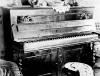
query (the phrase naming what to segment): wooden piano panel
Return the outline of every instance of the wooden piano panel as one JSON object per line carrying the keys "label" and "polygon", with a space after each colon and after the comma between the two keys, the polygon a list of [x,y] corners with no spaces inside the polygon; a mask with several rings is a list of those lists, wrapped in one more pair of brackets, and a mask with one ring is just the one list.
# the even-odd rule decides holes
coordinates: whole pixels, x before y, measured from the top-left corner
{"label": "wooden piano panel", "polygon": [[23,25],[17,25],[12,27],[14,38],[14,40],[19,42],[22,41],[23,42],[24,41],[31,40],[35,40],[35,39],[47,36],[62,35],[68,33],[82,32],[89,31],[95,31],[95,29],[94,20],[90,19],[92,20],[80,20],[72,21],[68,21],[62,22],[64,21],[58,22],[54,22],[43,24],[32,24],[28,25],[30,24],[26,25],[27,24]]}
{"label": "wooden piano panel", "polygon": [[[43,22],[41,23],[53,21],[53,22],[56,21],[54,22],[58,21],[56,22],[60,21],[73,20],[78,20],[82,19],[79,17],[83,14],[85,14],[89,17],[86,19],[92,19],[93,17],[93,11],[94,7],[75,7],[70,9],[70,11],[68,11],[65,13],[60,14],[55,11],[51,8],[31,8],[28,7],[24,8],[12,8],[10,12],[11,14],[11,24],[17,24],[22,23],[20,24],[26,23],[24,24],[29,23],[36,23]],[[25,18],[31,18],[31,20],[30,20],[26,21],[28,20],[23,21],[23,17],[25,16]],[[84,19],[86,18],[81,18],[83,19]]]}
{"label": "wooden piano panel", "polygon": [[4,43],[4,30],[3,27],[4,29],[3,22],[3,12],[1,7],[0,9],[0,58],[4,58],[4,52],[5,48]]}
{"label": "wooden piano panel", "polygon": [[[10,44],[12,40],[11,28],[10,23],[10,14],[8,9],[1,7],[0,8],[0,58],[6,59],[5,58],[7,57],[9,60],[8,55],[10,52],[11,54],[11,49],[10,51],[11,46],[10,45],[12,44]],[[7,56],[6,57],[6,55],[7,55]]]}
{"label": "wooden piano panel", "polygon": [[[95,30],[94,26],[93,13],[93,7],[78,7],[74,8],[74,7],[70,9],[71,10],[63,14],[60,14],[54,11],[53,9],[49,8],[33,8],[35,9],[27,7],[25,8],[14,8],[10,9],[11,19],[12,33],[13,31],[14,40],[18,42],[23,42],[29,40],[35,40],[37,38],[45,37],[49,36],[60,35],[71,32],[93,31]],[[81,16],[82,14],[82,18]],[[83,15],[84,14],[86,15]],[[88,28],[90,29],[87,29]]]}

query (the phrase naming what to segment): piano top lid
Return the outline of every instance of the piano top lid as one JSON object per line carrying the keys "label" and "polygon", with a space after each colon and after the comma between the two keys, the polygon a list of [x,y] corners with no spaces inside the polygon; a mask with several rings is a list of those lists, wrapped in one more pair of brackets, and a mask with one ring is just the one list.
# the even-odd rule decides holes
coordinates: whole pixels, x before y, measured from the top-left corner
{"label": "piano top lid", "polygon": [[[5,8],[11,9],[14,10],[18,9],[16,10],[21,9],[21,10],[24,9],[26,10],[27,8],[27,10],[34,9],[32,10],[37,9],[52,9],[52,7],[51,6],[45,7],[33,7],[26,5],[28,6],[21,6],[17,7],[19,6],[7,7],[3,7]],[[89,8],[96,8],[93,6],[74,6],[69,9],[76,9]]]}

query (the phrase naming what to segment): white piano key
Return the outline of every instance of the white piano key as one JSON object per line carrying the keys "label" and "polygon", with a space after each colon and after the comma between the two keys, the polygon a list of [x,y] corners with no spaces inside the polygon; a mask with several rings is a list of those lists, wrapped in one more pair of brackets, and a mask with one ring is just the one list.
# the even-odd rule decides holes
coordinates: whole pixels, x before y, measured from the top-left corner
{"label": "white piano key", "polygon": [[93,39],[98,39],[98,35],[88,35],[84,36],[81,36],[73,37],[58,39],[50,40],[35,42],[25,43],[24,46],[24,51],[36,50],[48,48],[56,47],[64,45],[69,45],[75,43],[79,43],[95,40]]}

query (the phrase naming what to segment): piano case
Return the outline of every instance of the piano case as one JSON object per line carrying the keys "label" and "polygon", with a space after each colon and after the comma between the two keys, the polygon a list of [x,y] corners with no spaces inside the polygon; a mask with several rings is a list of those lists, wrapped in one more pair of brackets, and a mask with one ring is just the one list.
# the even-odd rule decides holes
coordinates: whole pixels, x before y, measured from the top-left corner
{"label": "piano case", "polygon": [[98,36],[94,34],[91,33],[95,31],[95,24],[93,18],[93,11],[94,7],[75,7],[71,8],[69,12],[58,14],[60,13],[55,12],[52,8],[35,8],[25,7],[17,8],[13,7],[15,8],[6,8],[10,10],[10,14],[11,26],[13,36],[12,47],[11,45],[12,55],[8,55],[8,59],[10,57],[12,60],[18,64],[24,75],[25,76],[29,75],[36,76],[66,76],[65,73],[62,72],[62,67],[65,63],[70,62],[82,62],[88,64],[92,66],[93,64],[93,55],[92,50],[90,46],[92,42],[96,41],[98,38]]}

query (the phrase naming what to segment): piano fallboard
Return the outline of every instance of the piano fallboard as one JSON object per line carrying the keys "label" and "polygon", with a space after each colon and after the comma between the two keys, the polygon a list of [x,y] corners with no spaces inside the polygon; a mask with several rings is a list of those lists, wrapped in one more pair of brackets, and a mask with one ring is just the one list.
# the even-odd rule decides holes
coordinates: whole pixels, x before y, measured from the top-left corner
{"label": "piano fallboard", "polygon": [[22,25],[16,25],[12,26],[13,36],[14,36],[14,40],[18,42],[30,41],[34,41],[47,37],[58,36],[69,33],[78,33],[87,31],[94,32],[96,30],[94,20],[92,19],[88,20],[76,20],[68,21],[54,22],[42,24],[30,24],[24,25],[26,24]]}

